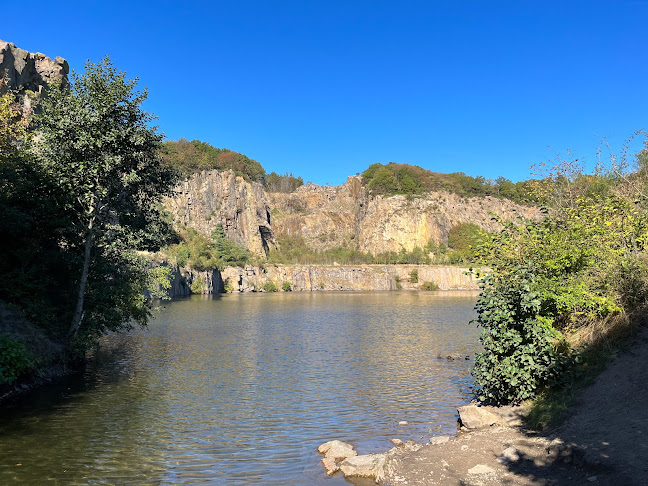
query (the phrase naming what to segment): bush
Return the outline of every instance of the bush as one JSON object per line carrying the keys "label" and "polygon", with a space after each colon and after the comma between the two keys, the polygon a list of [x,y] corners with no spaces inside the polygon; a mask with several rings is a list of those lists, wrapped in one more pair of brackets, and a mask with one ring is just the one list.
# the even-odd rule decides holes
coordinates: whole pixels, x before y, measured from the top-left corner
{"label": "bush", "polygon": [[282,290],[286,292],[291,291],[292,291],[291,283],[287,281],[284,281],[282,284]]}
{"label": "bush", "polygon": [[190,287],[192,293],[195,294],[202,294],[204,290],[205,286],[203,281],[202,278],[198,277],[193,280]]}
{"label": "bush", "polygon": [[418,273],[418,269],[413,269],[410,273],[409,282],[412,283],[418,283],[419,278]]}
{"label": "bush", "polygon": [[478,316],[475,322],[483,329],[480,338],[484,351],[477,356],[473,372],[477,386],[481,387],[480,400],[496,404],[516,403],[534,397],[545,385],[558,383],[566,378],[564,371],[573,363],[574,357],[563,337],[553,326],[553,318],[542,314],[542,301],[537,291],[536,279],[530,268],[520,267],[505,276],[487,276],[483,279],[482,291],[475,306]]}
{"label": "bush", "polygon": [[425,282],[421,284],[419,288],[423,290],[430,291],[432,291],[439,290],[439,286],[434,282],[432,281],[428,281],[430,282]]}
{"label": "bush", "polygon": [[265,292],[276,292],[279,290],[278,289],[277,285],[273,282],[269,280],[265,282],[264,282],[262,286],[262,290]]}
{"label": "bush", "polygon": [[10,384],[26,371],[33,366],[33,362],[26,349],[24,343],[18,341],[7,335],[0,335],[0,384]]}

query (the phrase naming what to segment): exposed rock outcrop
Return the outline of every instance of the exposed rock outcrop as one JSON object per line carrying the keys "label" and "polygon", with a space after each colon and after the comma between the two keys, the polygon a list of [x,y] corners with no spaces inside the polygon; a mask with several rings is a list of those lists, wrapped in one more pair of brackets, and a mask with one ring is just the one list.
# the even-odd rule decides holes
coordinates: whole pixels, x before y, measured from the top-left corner
{"label": "exposed rock outcrop", "polygon": [[[288,281],[293,291],[306,291],[333,290],[350,291],[373,290],[385,291],[402,289],[417,289],[426,282],[435,282],[441,290],[455,290],[459,289],[474,290],[478,289],[478,283],[474,276],[466,274],[467,268],[448,266],[416,265],[371,265],[349,266],[321,265],[266,265],[262,267],[255,266],[237,267],[229,267],[223,270],[222,277],[226,290],[236,292],[245,292],[261,290],[266,282],[273,282],[277,288],[281,289],[284,283]],[[414,283],[409,281],[410,274],[415,268],[418,272],[418,282]]]}
{"label": "exposed rock outcrop", "polygon": [[270,249],[275,247],[273,232],[270,225],[270,210],[263,186],[259,183],[247,181],[230,170],[223,172],[213,170],[196,173],[176,188],[174,197],[165,199],[165,206],[173,215],[175,224],[190,226],[205,234],[210,234],[220,222],[228,238],[243,245],[254,255],[265,256]]}
{"label": "exposed rock outcrop", "polygon": [[14,44],[0,40],[0,77],[6,78],[8,88],[22,92],[29,90],[38,94],[50,84],[59,85],[65,89],[69,84],[68,78],[69,66],[65,59],[57,57],[53,60],[41,53],[31,53],[23,49],[18,48]]}
{"label": "exposed rock outcrop", "polygon": [[309,184],[301,187],[291,194],[272,193],[268,195],[273,217],[272,224],[275,235],[301,236],[306,239],[310,247],[320,250],[341,246],[357,249],[374,255],[389,251],[411,250],[416,247],[424,248],[429,241],[447,244],[449,230],[458,223],[473,222],[488,231],[500,230],[500,225],[491,215],[496,215],[506,221],[522,217],[534,218],[540,215],[537,209],[519,205],[508,200],[489,197],[478,197],[470,198],[444,192],[433,192],[420,197],[408,197],[399,195],[388,197],[380,196],[370,197],[361,183],[360,176],[351,176],[342,186],[332,187]]}

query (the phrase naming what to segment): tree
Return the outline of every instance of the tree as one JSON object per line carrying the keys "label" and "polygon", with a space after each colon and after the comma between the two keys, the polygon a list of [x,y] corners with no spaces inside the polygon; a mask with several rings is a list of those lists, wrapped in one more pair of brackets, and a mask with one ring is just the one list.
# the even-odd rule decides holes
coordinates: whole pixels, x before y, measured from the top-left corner
{"label": "tree", "polygon": [[[170,192],[176,180],[175,172],[161,163],[159,156],[162,137],[150,124],[154,118],[140,107],[148,94],[136,90],[137,80],[127,80],[124,72],[118,72],[107,57],[96,64],[87,62],[84,74],[73,74],[70,90],[51,90],[42,102],[35,122],[41,136],[33,149],[39,168],[57,184],[57,203],[67,219],[66,231],[62,234],[60,244],[69,251],[73,264],[78,265],[78,289],[68,333],[70,341],[76,337],[88,312],[91,318],[84,334],[91,335],[129,325],[131,320],[144,324],[149,314],[141,295],[145,281],[145,265],[135,251],[157,249],[163,241],[168,229],[158,205],[161,198]],[[87,305],[87,296],[92,296],[91,306]]]}

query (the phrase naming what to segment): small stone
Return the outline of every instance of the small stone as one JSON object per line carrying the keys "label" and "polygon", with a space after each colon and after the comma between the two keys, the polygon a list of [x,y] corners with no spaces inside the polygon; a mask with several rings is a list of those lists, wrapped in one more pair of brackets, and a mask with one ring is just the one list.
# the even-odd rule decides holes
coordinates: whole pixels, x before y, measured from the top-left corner
{"label": "small stone", "polygon": [[406,421],[400,421],[399,424],[399,426],[407,426],[408,424],[408,422]]}
{"label": "small stone", "polygon": [[514,446],[510,446],[501,453],[497,460],[501,464],[507,464],[515,462],[519,460],[520,458],[518,451]]}
{"label": "small stone", "polygon": [[597,476],[591,476],[587,478],[588,481],[593,482],[598,480]]}
{"label": "small stone", "polygon": [[468,474],[471,475],[477,475],[490,474],[495,472],[495,470],[487,465],[479,464],[468,470]]}
{"label": "small stone", "polygon": [[390,440],[393,445],[400,447],[404,444],[402,440],[395,438]]}
{"label": "small stone", "polygon": [[468,445],[462,445],[461,448],[462,451],[467,451],[469,449]]}
{"label": "small stone", "polygon": [[450,437],[448,436],[441,436],[437,437],[434,437],[430,438],[429,443],[431,445],[438,445],[447,443],[450,439]]}

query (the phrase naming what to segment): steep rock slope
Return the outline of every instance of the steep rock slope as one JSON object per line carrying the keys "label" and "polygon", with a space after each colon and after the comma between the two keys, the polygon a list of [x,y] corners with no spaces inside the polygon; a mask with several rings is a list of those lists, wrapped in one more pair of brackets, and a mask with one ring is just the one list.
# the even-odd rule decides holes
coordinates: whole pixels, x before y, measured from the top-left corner
{"label": "steep rock slope", "polygon": [[0,77],[6,77],[10,89],[21,91],[29,90],[39,94],[49,83],[59,84],[66,88],[69,84],[68,80],[69,66],[65,59],[57,57],[53,60],[41,53],[31,53],[23,49],[18,48],[14,44],[0,40]]}
{"label": "steep rock slope", "polygon": [[369,197],[358,176],[353,176],[343,185],[335,187],[318,186],[310,184],[299,188],[291,194],[269,194],[273,230],[276,235],[303,236],[314,249],[322,250],[339,246],[345,246],[376,254],[390,251],[411,250],[416,247],[424,247],[428,242],[447,243],[449,230],[457,223],[473,222],[489,232],[500,229],[500,224],[492,218],[491,213],[505,220],[512,220],[521,216],[531,218],[540,216],[537,209],[519,205],[507,200],[489,197],[469,198],[445,192],[435,192],[413,198],[399,195],[388,197],[381,196]]}
{"label": "steep rock slope", "polygon": [[178,186],[173,197],[165,200],[164,204],[173,216],[175,224],[190,226],[205,234],[209,234],[221,223],[228,238],[243,245],[254,255],[266,255],[270,248],[275,246],[273,233],[270,225],[269,206],[262,184],[247,181],[230,170],[223,172],[212,170],[195,174]]}

